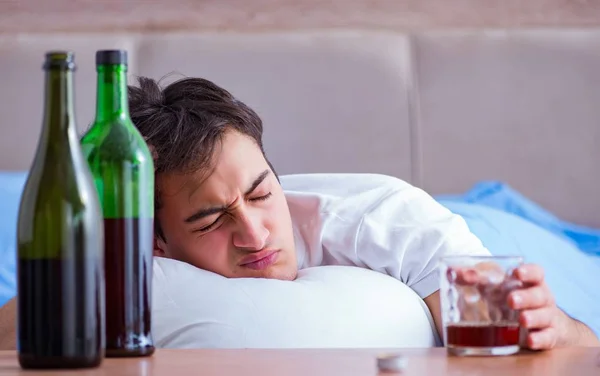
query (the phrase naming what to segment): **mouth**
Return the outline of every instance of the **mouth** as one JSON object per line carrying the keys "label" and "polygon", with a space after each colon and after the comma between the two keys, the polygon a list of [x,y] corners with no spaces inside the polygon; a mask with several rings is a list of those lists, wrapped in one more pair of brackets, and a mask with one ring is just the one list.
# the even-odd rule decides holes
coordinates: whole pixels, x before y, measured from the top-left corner
{"label": "mouth", "polygon": [[261,270],[265,269],[274,264],[277,260],[279,254],[279,250],[267,250],[265,251],[261,251],[254,254],[248,256],[241,261],[240,266],[255,270]]}

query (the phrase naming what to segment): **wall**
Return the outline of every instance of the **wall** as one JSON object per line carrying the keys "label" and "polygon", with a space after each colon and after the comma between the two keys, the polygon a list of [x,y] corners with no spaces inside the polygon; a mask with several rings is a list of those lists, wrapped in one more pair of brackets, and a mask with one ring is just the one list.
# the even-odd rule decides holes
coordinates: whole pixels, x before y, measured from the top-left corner
{"label": "wall", "polygon": [[0,32],[85,31],[229,30],[251,30],[313,28],[363,28],[408,30],[451,28],[576,27],[600,26],[600,1],[592,0],[259,0],[169,0],[161,1],[109,0],[98,1],[80,0],[0,0]]}

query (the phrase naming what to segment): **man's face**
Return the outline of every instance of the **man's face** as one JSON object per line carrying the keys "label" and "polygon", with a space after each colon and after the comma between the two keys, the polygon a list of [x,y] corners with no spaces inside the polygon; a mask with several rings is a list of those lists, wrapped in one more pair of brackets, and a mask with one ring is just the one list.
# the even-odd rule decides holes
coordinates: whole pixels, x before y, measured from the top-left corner
{"label": "man's face", "polygon": [[160,190],[161,207],[156,213],[166,240],[157,239],[155,254],[180,260],[227,277],[258,277],[293,280],[298,272],[290,213],[282,188],[259,148],[252,139],[234,131],[229,131],[224,136],[220,147],[216,147],[214,171],[206,178],[206,173],[199,172],[191,175],[165,174],[157,177],[157,184]]}

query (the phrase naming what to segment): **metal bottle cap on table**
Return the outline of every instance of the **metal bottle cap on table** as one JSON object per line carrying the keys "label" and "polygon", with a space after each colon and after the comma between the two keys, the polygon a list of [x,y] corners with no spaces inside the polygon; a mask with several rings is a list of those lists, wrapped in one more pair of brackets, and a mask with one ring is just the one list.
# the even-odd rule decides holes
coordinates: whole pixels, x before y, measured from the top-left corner
{"label": "metal bottle cap on table", "polygon": [[386,354],[382,354],[377,357],[377,364],[379,371],[384,372],[400,372],[407,368],[406,367],[408,362],[407,358],[402,355],[398,353],[388,353]]}

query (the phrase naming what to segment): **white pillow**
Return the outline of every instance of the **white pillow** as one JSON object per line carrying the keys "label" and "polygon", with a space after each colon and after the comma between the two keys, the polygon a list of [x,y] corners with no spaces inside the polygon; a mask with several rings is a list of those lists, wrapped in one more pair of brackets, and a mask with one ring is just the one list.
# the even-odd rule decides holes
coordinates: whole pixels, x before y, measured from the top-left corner
{"label": "white pillow", "polygon": [[430,347],[440,344],[429,310],[420,297],[403,283],[382,273],[351,266],[322,266],[300,270],[296,281],[284,281],[268,279],[229,279],[176,260],[155,257],[153,284],[153,334],[156,346],[162,348],[347,348]]}

